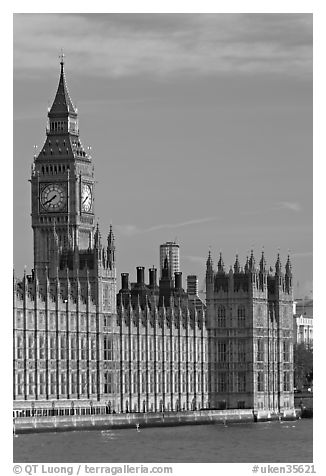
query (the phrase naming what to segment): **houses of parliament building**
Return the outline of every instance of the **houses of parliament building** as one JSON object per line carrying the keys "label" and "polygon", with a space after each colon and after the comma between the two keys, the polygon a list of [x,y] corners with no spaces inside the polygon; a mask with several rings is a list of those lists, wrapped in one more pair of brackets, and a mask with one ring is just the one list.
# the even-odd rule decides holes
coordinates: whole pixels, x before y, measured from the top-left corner
{"label": "houses of parliament building", "polygon": [[45,143],[31,165],[31,215],[34,249],[34,266],[32,272],[20,278],[14,276],[14,341],[13,388],[14,408],[48,408],[105,407],[107,412],[153,412],[209,409],[244,408],[278,413],[293,408],[292,279],[291,264],[288,257],[283,273],[279,255],[273,271],[267,267],[263,253],[257,265],[253,253],[242,268],[237,257],[231,270],[226,270],[221,255],[215,270],[211,254],[206,261],[206,303],[193,299],[184,291],[181,271],[171,274],[167,256],[159,277],[156,268],[150,268],[146,284],[144,266],[136,267],[136,282],[131,282],[127,273],[121,274],[121,288],[117,294],[115,239],[112,226],[104,239],[95,220],[94,200],[95,192],[94,165],[79,138],[78,114],[67,89],[63,60],[61,59],[59,85],[52,105],[49,109]]}

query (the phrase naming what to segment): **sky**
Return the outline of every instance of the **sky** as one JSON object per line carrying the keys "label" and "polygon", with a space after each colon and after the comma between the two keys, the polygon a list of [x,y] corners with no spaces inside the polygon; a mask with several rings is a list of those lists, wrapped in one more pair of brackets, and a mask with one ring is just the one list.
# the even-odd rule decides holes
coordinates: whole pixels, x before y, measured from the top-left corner
{"label": "sky", "polygon": [[205,263],[210,249],[216,266],[220,251],[227,269],[234,264],[236,253],[243,266],[252,248],[258,262],[263,249],[268,265],[274,267],[278,251],[284,266],[289,252],[293,267],[296,298],[312,295],[313,228],[312,53],[312,14],[98,14],[15,14],[13,28],[13,185],[14,264],[17,275],[33,266],[29,176],[34,153],[44,144],[47,112],[56,92],[60,72],[59,57],[61,47],[64,52],[67,83],[73,103],[78,107],[81,143],[91,149],[96,176],[95,207],[103,239],[107,234],[111,222],[116,236],[118,289],[120,285],[120,273],[129,271],[132,282],[136,279],[136,266],[159,266],[159,244],[175,239],[179,243],[184,285],[188,274],[198,274],[201,289],[204,285]]}

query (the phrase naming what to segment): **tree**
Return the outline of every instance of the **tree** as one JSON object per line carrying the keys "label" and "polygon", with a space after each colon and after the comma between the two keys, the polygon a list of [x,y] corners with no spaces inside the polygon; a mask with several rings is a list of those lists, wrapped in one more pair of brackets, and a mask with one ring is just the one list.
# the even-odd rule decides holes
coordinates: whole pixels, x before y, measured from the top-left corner
{"label": "tree", "polygon": [[300,390],[306,386],[311,386],[313,379],[313,349],[305,344],[304,343],[294,344],[294,384],[296,388]]}

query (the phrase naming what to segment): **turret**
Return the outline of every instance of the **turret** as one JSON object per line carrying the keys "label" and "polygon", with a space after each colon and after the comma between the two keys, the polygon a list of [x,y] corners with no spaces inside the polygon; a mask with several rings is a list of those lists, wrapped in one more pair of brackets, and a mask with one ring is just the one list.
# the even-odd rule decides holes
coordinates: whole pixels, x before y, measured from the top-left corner
{"label": "turret", "polygon": [[282,288],[283,287],[283,283],[284,277],[282,271],[282,266],[280,258],[280,254],[278,252],[277,259],[275,265],[275,283],[276,289]]}
{"label": "turret", "polygon": [[95,250],[99,250],[101,247],[101,236],[98,223],[97,222],[96,229],[94,235],[94,248]]}
{"label": "turret", "polygon": [[253,273],[256,272],[255,260],[253,252],[253,250],[251,250],[251,253],[249,261],[249,271]]}
{"label": "turret", "polygon": [[266,286],[267,282],[266,259],[265,261],[264,252],[265,251],[262,251],[262,255],[259,264],[259,286],[261,290],[264,290]]}
{"label": "turret", "polygon": [[249,272],[249,259],[247,255],[246,260],[246,262],[244,268],[245,274],[248,274]]}
{"label": "turret", "polygon": [[292,267],[290,259],[290,258],[289,254],[288,256],[285,268],[286,272],[285,275],[291,277],[292,277]]}
{"label": "turret", "polygon": [[115,239],[112,228],[112,225],[110,225],[110,229],[107,240],[107,265],[110,270],[114,269],[115,263]]}
{"label": "turret", "polygon": [[208,257],[206,263],[206,270],[207,274],[208,272],[212,272],[213,270],[213,262],[211,257],[211,253],[209,250]]}
{"label": "turret", "polygon": [[225,272],[224,268],[224,264],[222,256],[222,254],[220,251],[220,255],[217,267],[217,270],[218,274],[224,274]]}
{"label": "turret", "polygon": [[265,272],[266,274],[266,261],[264,255],[264,251],[262,251],[262,254],[261,259],[259,263],[259,267],[260,273],[264,274]]}
{"label": "turret", "polygon": [[290,293],[292,290],[292,267],[290,259],[290,258],[289,254],[288,256],[285,268],[285,284],[287,293],[291,294]]}
{"label": "turret", "polygon": [[207,297],[209,298],[211,293],[213,292],[214,272],[213,269],[213,262],[211,257],[211,253],[209,250],[208,257],[206,263],[206,289]]}
{"label": "turret", "polygon": [[255,260],[253,252],[253,250],[251,250],[251,254],[248,263],[248,269],[250,277],[250,283],[256,285],[257,283],[257,272]]}
{"label": "turret", "polygon": [[236,259],[234,265],[234,273],[238,273],[236,274],[240,273],[240,264],[238,258],[238,254],[236,254]]}
{"label": "turret", "polygon": [[281,268],[282,268],[281,262],[280,259],[280,255],[278,252],[277,259],[277,260],[275,264],[275,274],[279,276],[282,274]]}

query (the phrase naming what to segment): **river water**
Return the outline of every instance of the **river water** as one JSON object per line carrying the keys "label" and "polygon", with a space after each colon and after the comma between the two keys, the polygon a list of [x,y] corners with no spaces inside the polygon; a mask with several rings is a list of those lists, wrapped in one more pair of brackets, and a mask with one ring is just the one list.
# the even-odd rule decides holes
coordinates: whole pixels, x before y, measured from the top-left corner
{"label": "river water", "polygon": [[246,463],[250,462],[281,463],[313,463],[313,419],[304,419],[291,422],[276,422],[241,424],[231,424],[224,426],[220,424],[170,427],[130,429],[95,431],[82,431],[58,433],[42,433],[19,435],[14,439],[14,462],[55,463],[124,463],[159,463],[163,462],[178,463]]}

